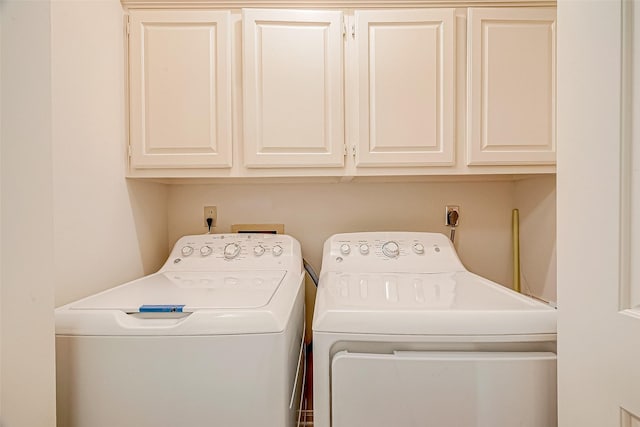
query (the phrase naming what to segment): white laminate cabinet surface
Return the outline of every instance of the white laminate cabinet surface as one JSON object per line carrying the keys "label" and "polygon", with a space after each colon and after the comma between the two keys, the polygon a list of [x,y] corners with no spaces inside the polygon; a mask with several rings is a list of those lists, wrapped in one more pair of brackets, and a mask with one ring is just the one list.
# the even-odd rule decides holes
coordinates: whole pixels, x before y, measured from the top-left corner
{"label": "white laminate cabinet surface", "polygon": [[324,167],[342,167],[344,163],[344,128],[342,11],[303,10],[244,9],[242,21],[243,31],[243,109],[244,165],[249,168]]}
{"label": "white laminate cabinet surface", "polygon": [[555,131],[556,78],[555,73],[556,11],[551,8],[469,8],[468,13],[468,100],[467,163],[471,165],[495,165],[548,164],[555,163],[556,138]]}
{"label": "white laminate cabinet surface", "polygon": [[395,176],[555,173],[555,44],[556,12],[554,7],[479,7],[363,8],[350,9],[218,9],[129,9],[129,176],[159,178],[286,178],[299,177],[343,179]]}
{"label": "white laminate cabinet surface", "polygon": [[232,149],[231,130],[230,15],[229,11],[147,10],[130,10],[129,61],[130,142],[130,167],[135,168],[227,168],[232,166]]}
{"label": "white laminate cabinet surface", "polygon": [[364,10],[355,12],[355,34],[357,50],[358,105],[359,109],[357,149],[355,159],[356,167],[379,166],[407,166],[452,165],[454,161],[454,129],[455,121],[454,98],[455,70],[455,9],[437,8],[431,9],[387,10]]}

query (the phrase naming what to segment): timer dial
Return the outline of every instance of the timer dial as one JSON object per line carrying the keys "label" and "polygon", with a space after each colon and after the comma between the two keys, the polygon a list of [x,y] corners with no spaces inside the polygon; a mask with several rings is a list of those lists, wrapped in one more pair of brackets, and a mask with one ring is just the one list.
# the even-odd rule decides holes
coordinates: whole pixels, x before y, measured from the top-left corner
{"label": "timer dial", "polygon": [[236,243],[230,243],[225,246],[224,251],[224,257],[227,259],[232,259],[236,257],[240,252],[240,246]]}
{"label": "timer dial", "polygon": [[384,243],[382,247],[382,251],[384,255],[390,258],[395,258],[399,256],[400,250],[398,243],[394,241],[387,241],[389,242]]}

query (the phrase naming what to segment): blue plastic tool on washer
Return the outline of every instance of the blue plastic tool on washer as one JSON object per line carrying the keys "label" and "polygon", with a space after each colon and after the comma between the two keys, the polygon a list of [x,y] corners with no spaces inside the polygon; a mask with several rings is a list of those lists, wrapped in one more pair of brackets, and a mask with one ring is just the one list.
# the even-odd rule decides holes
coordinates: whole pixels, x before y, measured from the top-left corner
{"label": "blue plastic tool on washer", "polygon": [[139,312],[143,313],[144,312],[183,312],[183,307],[186,305],[177,305],[173,304],[163,305],[156,305],[150,304],[152,305],[143,305],[139,307]]}

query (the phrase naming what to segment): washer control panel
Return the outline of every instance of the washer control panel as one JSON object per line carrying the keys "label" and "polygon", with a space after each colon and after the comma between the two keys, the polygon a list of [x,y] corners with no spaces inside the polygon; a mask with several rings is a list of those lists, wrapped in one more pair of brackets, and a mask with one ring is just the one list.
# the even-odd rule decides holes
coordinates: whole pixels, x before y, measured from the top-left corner
{"label": "washer control panel", "polygon": [[276,266],[288,263],[292,259],[301,261],[300,249],[299,244],[295,239],[287,235],[281,235],[246,233],[240,234],[212,234],[185,236],[179,239],[175,245],[164,268],[171,266],[171,270],[179,269],[183,271],[186,266],[192,269],[201,266],[211,269],[216,264],[223,266],[234,262],[234,268],[244,265],[251,268],[255,268],[262,265],[272,265]]}
{"label": "washer control panel", "polygon": [[323,258],[323,269],[329,268],[333,271],[418,271],[433,270],[433,272],[454,271],[460,271],[464,269],[449,239],[445,235],[438,233],[416,232],[367,232],[363,233],[347,233],[332,235],[325,243]]}

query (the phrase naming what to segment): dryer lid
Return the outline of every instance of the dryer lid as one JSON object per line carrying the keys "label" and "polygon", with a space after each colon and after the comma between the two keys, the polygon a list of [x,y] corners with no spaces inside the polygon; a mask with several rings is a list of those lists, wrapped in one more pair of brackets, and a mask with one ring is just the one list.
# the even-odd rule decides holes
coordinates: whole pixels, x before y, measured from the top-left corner
{"label": "dryer lid", "polygon": [[153,274],[78,301],[68,307],[72,310],[118,310],[128,313],[151,311],[171,311],[194,312],[202,310],[229,309],[255,309],[267,306],[286,275],[286,271],[240,271],[238,272],[162,272]]}
{"label": "dryer lid", "polygon": [[469,272],[423,274],[396,273],[339,273],[331,272],[321,277],[316,300],[313,328],[314,332],[411,335],[499,335],[556,334],[556,312],[554,308]]}

